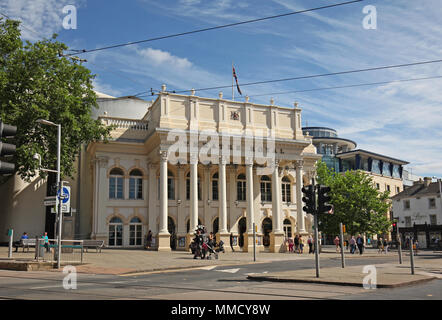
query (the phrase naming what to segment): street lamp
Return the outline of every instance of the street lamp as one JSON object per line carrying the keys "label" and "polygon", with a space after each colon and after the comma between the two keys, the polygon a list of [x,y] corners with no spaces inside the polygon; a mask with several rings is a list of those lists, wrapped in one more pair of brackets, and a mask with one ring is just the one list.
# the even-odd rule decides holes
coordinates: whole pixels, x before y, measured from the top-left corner
{"label": "street lamp", "polygon": [[[61,124],[56,124],[50,121],[43,119],[37,119],[36,122],[44,125],[55,126],[57,127],[58,134],[57,141],[57,186],[59,187],[60,197],[58,204],[58,221],[57,244],[58,242],[57,249],[57,268],[60,269],[61,249],[61,241],[62,219],[62,205],[63,183],[61,180],[61,171],[60,167],[61,151]],[[39,156],[34,155],[34,159]],[[40,158],[39,159],[41,162]]]}

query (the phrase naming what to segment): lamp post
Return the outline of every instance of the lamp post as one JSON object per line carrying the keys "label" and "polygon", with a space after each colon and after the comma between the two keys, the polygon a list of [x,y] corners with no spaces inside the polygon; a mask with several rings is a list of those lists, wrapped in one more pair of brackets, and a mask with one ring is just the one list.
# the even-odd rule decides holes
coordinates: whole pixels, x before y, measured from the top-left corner
{"label": "lamp post", "polygon": [[57,268],[60,269],[61,251],[61,242],[62,220],[62,205],[63,183],[61,180],[61,170],[60,166],[61,152],[61,124],[56,124],[50,121],[42,119],[38,119],[36,122],[41,124],[53,126],[57,127],[58,134],[57,139],[57,183],[58,189],[60,193],[60,199],[58,202],[58,221],[57,244]]}

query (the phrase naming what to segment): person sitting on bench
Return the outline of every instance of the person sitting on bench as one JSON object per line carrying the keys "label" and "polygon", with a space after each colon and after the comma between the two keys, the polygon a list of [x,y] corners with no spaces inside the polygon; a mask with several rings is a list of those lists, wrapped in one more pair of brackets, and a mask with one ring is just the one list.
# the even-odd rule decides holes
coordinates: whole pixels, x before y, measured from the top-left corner
{"label": "person sitting on bench", "polygon": [[16,251],[14,252],[18,252],[18,248],[21,244],[23,239],[29,239],[29,238],[26,232],[24,232],[20,239],[20,241],[18,241],[15,243]]}

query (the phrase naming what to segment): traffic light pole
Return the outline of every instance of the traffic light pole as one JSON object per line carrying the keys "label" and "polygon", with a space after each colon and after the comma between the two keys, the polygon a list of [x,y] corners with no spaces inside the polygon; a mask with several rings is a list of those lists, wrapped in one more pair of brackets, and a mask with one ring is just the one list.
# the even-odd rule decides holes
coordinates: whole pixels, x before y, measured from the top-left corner
{"label": "traffic light pole", "polygon": [[396,222],[397,240],[398,249],[399,259],[399,263],[402,264],[402,256],[401,241],[402,243],[399,231],[399,227],[397,223]]}
{"label": "traffic light pole", "polygon": [[315,209],[314,216],[315,236],[315,259],[316,273],[316,277],[319,278],[320,273],[319,268],[320,270],[319,253],[319,246],[318,217],[317,205],[316,196],[316,191],[315,180],[313,177],[312,181],[313,191],[312,199],[313,197],[314,209]]}

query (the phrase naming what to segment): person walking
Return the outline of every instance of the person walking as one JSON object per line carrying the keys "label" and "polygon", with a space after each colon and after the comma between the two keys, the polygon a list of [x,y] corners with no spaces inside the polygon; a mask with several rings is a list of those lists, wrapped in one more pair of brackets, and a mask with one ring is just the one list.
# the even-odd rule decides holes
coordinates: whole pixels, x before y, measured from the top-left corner
{"label": "person walking", "polygon": [[152,239],[152,234],[151,230],[149,230],[147,235],[146,238],[146,249],[149,249],[151,247]]}
{"label": "person walking", "polygon": [[384,237],[383,242],[383,253],[384,251],[386,255],[388,251],[388,243],[386,239]]}
{"label": "person walking", "polygon": [[354,254],[356,247],[356,241],[354,237],[355,236],[352,236],[349,242],[350,244],[350,253],[353,254]]}
{"label": "person walking", "polygon": [[309,237],[307,241],[309,246],[309,254],[312,253],[313,253],[313,239],[311,235],[309,235]]}
{"label": "person walking", "polygon": [[334,243],[336,247],[336,252],[340,252],[340,240],[338,236],[336,236],[334,240]]}
{"label": "person walking", "polygon": [[293,240],[291,237],[289,239],[288,237],[288,241],[289,253],[293,253],[293,247],[294,245]]}
{"label": "person walking", "polygon": [[50,252],[49,241],[48,237],[47,232],[45,232],[43,237],[42,237],[44,241],[44,247],[46,248],[46,252]]}
{"label": "person walking", "polygon": [[303,236],[299,236],[299,242],[300,250],[300,254],[301,254],[303,253],[304,241],[302,237]]}
{"label": "person walking", "polygon": [[233,247],[233,243],[234,237],[232,232],[230,235],[230,246],[233,253],[235,251]]}
{"label": "person walking", "polygon": [[294,239],[295,251],[297,253],[299,253],[299,238],[297,234]]}
{"label": "person walking", "polygon": [[360,254],[361,255],[363,254],[364,242],[364,241],[360,234],[359,234],[356,240],[356,243],[358,247]]}
{"label": "person walking", "polygon": [[383,251],[383,242],[382,238],[379,238],[378,243],[377,241],[378,253],[382,253]]}

